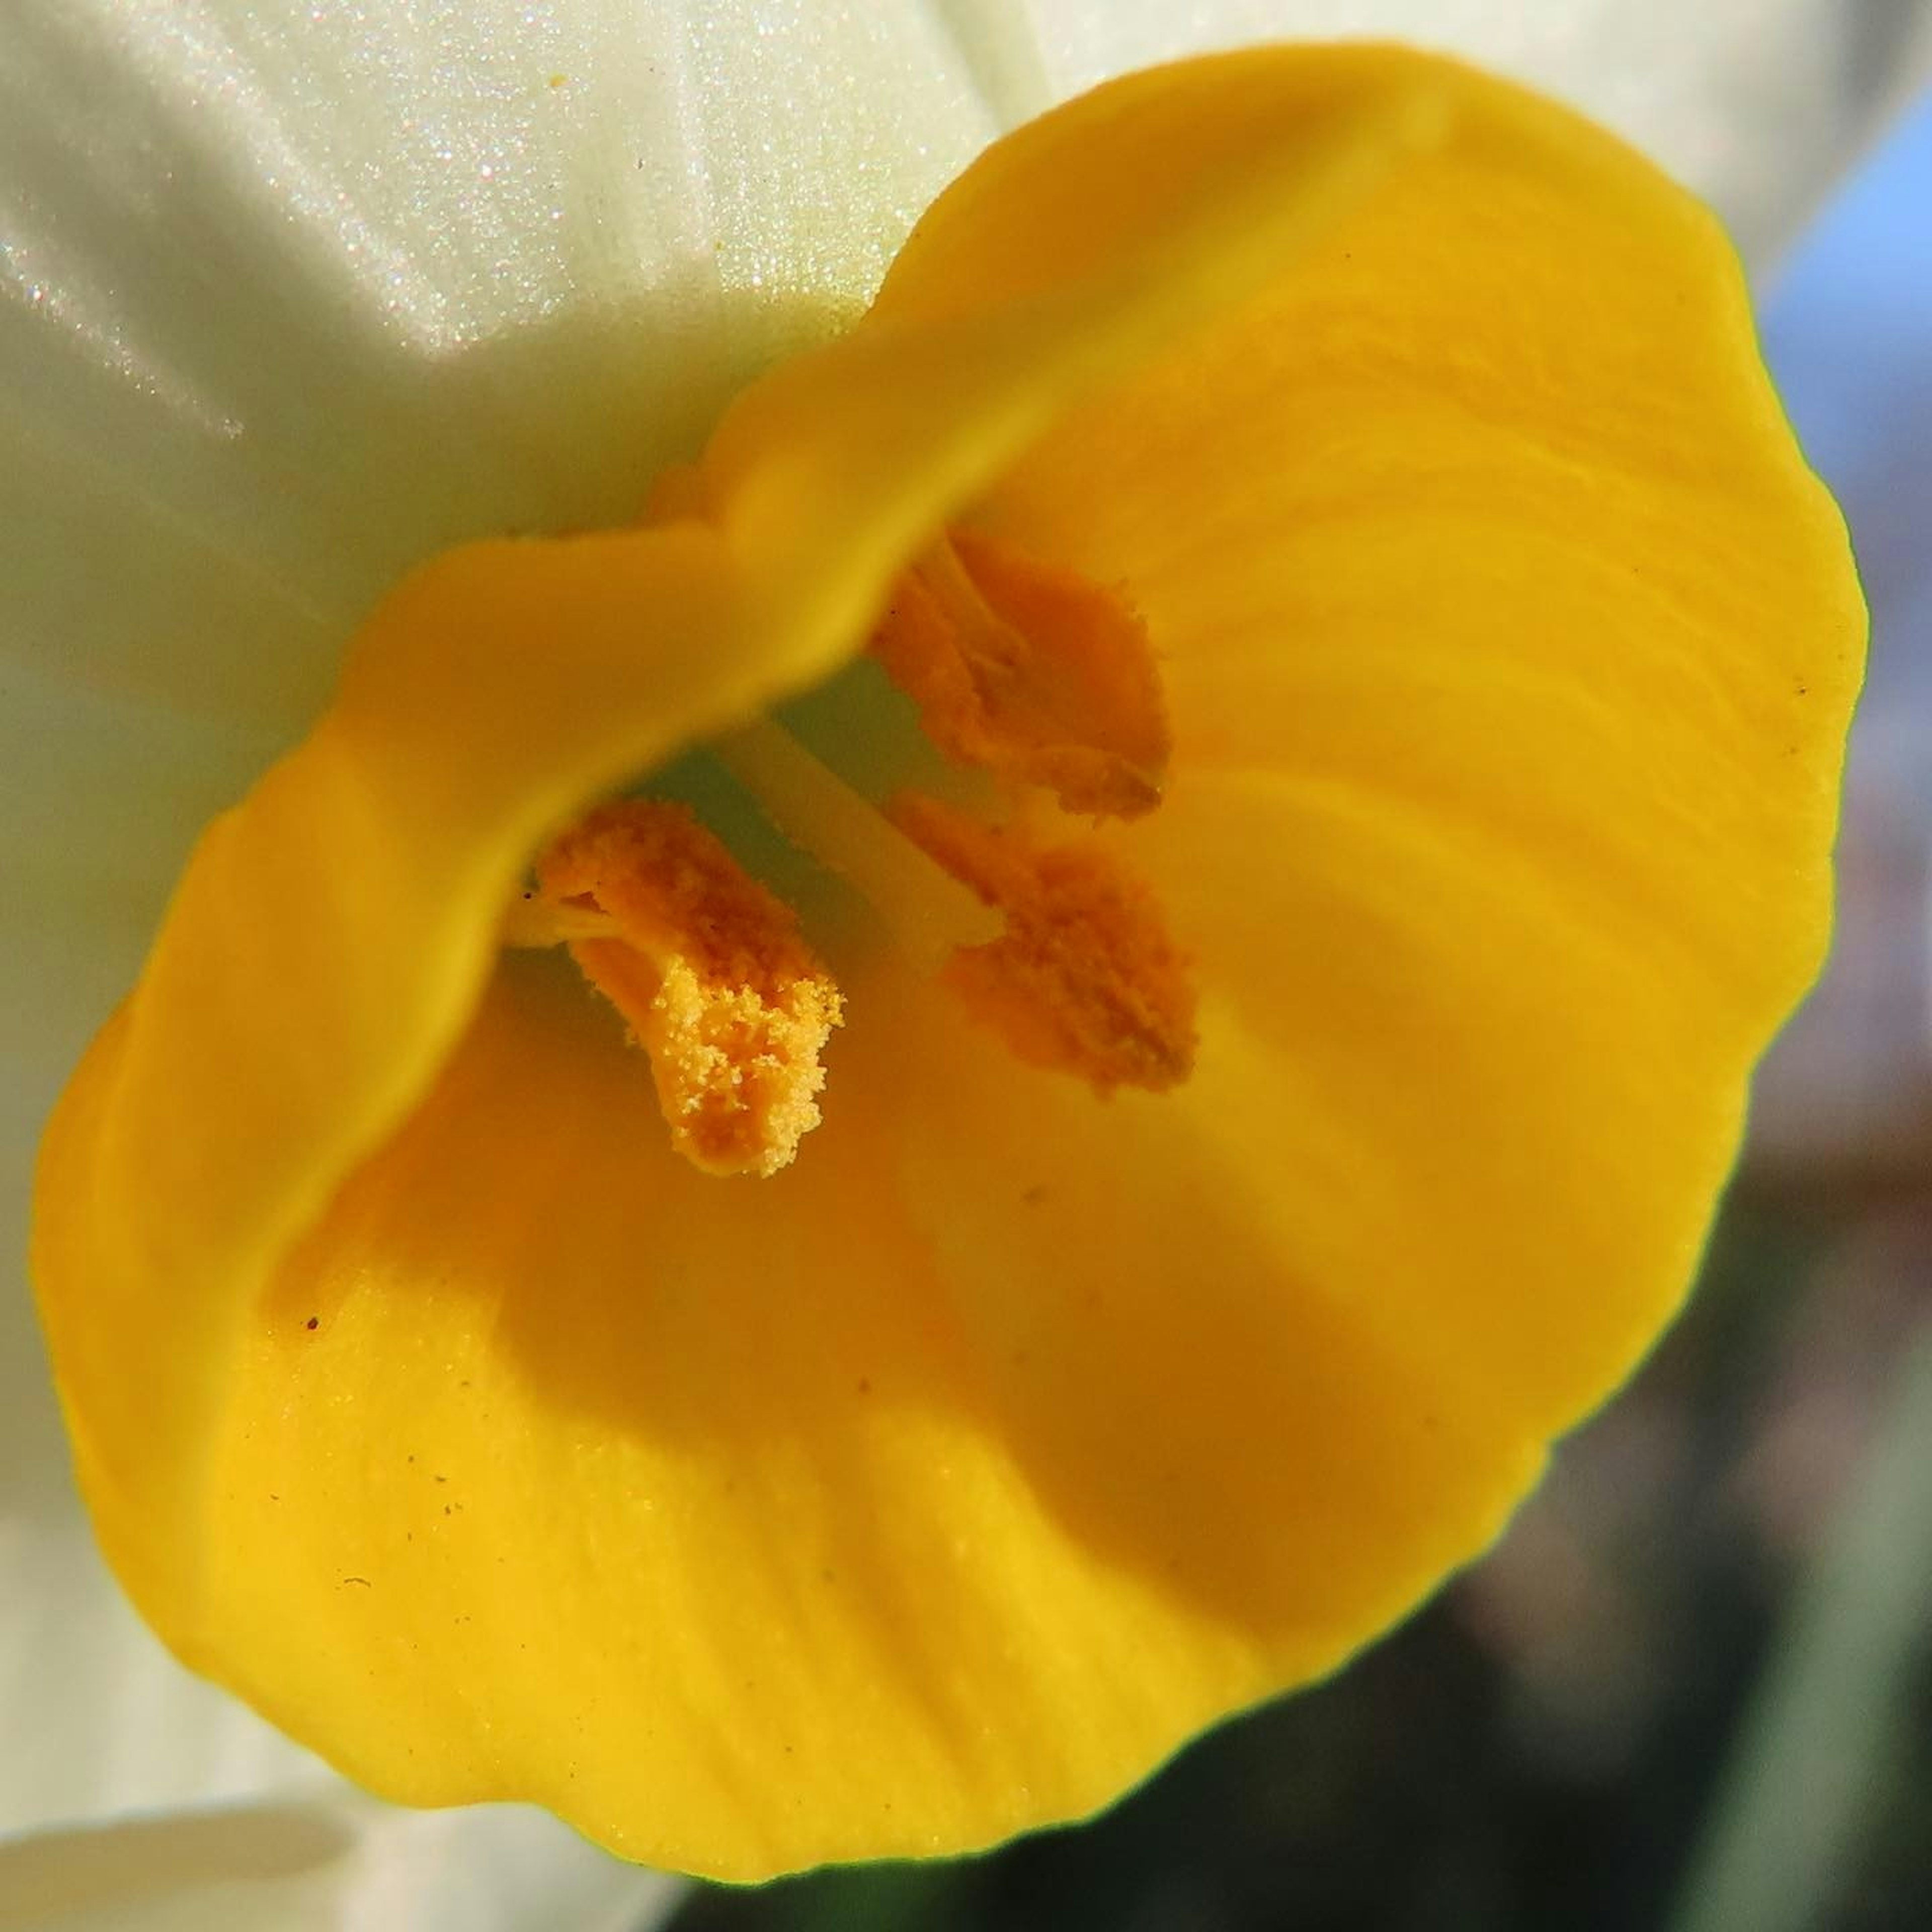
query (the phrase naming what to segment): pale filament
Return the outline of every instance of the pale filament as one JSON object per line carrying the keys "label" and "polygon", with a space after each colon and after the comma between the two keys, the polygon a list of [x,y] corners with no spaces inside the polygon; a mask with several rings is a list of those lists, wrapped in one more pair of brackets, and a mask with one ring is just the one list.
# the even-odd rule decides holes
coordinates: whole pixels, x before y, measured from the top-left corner
{"label": "pale filament", "polygon": [[711,749],[786,838],[864,897],[885,926],[896,950],[922,974],[934,975],[958,948],[995,939],[1003,928],[1000,917],[898,830],[880,812],[804,748],[784,726],[764,718],[712,742]]}

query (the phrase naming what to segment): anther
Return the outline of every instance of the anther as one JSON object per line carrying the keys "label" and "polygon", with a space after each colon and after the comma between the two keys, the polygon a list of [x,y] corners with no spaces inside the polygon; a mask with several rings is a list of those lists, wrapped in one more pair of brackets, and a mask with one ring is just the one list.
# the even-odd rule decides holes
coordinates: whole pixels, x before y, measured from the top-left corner
{"label": "anther", "polygon": [[1191,1072],[1196,1044],[1196,1000],[1186,956],[1169,935],[1154,892],[1102,842],[1090,835],[1060,845],[1040,845],[1017,827],[989,826],[931,799],[912,794],[894,802],[892,820],[947,871],[1005,916],[1001,938],[956,952],[940,975],[974,1016],[996,1029],[1016,1055],[1030,1064],[1080,1075],[1102,1095],[1122,1085],[1160,1092],[1182,1082]]}
{"label": "anther", "polygon": [[926,735],[954,761],[1052,790],[1067,812],[1094,816],[1137,817],[1158,804],[1171,745],[1160,680],[1145,626],[1122,594],[980,532],[950,530],[900,575],[870,647],[891,676],[918,704]]}
{"label": "anther", "polygon": [[560,836],[538,862],[541,903],[562,926],[573,917],[608,921],[613,934],[568,938],[577,964],[627,1021],[634,1038],[648,1053],[660,1106],[676,1150],[706,1173],[772,1174],[790,1162],[804,1134],[820,1121],[817,1097],[825,1082],[819,1055],[841,1017],[841,998],[832,977],[801,938],[794,912],[740,868],[720,842],[680,805],[626,800],[598,808]]}

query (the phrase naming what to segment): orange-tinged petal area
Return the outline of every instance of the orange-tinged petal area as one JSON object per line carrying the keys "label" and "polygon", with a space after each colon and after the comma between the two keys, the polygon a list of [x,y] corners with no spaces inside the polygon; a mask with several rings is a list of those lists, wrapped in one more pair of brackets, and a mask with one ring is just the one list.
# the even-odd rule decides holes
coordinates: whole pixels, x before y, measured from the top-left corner
{"label": "orange-tinged petal area", "polygon": [[546,897],[611,917],[618,935],[573,939],[570,950],[584,973],[626,1018],[648,1056],[673,1148],[706,1173],[772,1174],[793,1160],[802,1136],[820,1122],[816,1096],[825,1083],[820,1056],[841,1015],[836,982],[799,934],[796,914],[738,866],[723,844],[682,806],[633,800],[599,808],[551,844],[538,863],[538,880]]}
{"label": "orange-tinged petal area", "polygon": [[1052,790],[1067,812],[1136,817],[1157,805],[1170,746],[1159,675],[1144,625],[1121,595],[977,532],[950,532],[898,580],[871,647],[898,685],[917,702],[927,735],[955,760]]}
{"label": "orange-tinged petal area", "polygon": [[[1624,1376],[1682,1294],[1736,1139],[1751,1063],[1814,970],[1826,933],[1834,787],[1862,628],[1843,529],[1793,447],[1759,364],[1736,267],[1708,216],[1610,138],[1508,87],[1390,49],[1261,51],[1131,78],[996,146],[922,222],[864,323],[748,391],[650,529],[459,551],[412,579],[371,620],[328,718],[199,849],[140,986],[77,1074],[46,1144],[34,1264],[82,1476],[104,1545],[142,1610],[176,1648],[381,1792],[412,1801],[533,1798],[627,1855],[743,1878],[835,1857],[952,1851],[1104,1803],[1204,1723],[1335,1665],[1486,1544],[1564,1429]],[[604,797],[863,650],[898,575],[962,529],[1116,596],[1144,623],[1173,746],[1156,808],[1014,848],[977,830],[952,838],[961,877],[1042,880],[1057,845],[1103,854],[1117,898],[1137,902],[1178,958],[1198,998],[1187,1076],[1156,1094],[1036,1066],[856,918],[805,935],[836,963],[845,1010],[820,1128],[771,1179],[721,1184],[667,1144],[647,1060],[561,956],[496,948],[530,856]]]}
{"label": "orange-tinged petal area", "polygon": [[998,939],[956,950],[940,976],[975,1016],[992,1026],[1027,1064],[1076,1073],[1102,1095],[1123,1084],[1160,1092],[1187,1077],[1196,1046],[1195,995],[1187,958],[1168,933],[1155,895],[1110,848],[1090,836],[1048,845],[1018,826],[993,826],[935,800],[912,794],[895,802],[892,819],[926,852],[1004,916],[1005,930]]}

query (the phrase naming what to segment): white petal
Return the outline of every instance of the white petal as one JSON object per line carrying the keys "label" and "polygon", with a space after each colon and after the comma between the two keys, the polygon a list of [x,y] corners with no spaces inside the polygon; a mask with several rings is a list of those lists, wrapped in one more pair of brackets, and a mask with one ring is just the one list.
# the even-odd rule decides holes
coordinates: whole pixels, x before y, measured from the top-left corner
{"label": "white petal", "polygon": [[[916,213],[984,140],[992,125],[952,38],[923,9],[644,0],[433,0],[408,7],[272,0],[11,0],[0,64],[0,567],[9,589],[8,652],[43,672],[242,723],[286,742],[325,699],[344,631],[406,563],[463,535],[618,520],[633,513],[654,470],[689,449],[747,372],[862,304]],[[176,862],[202,814],[166,808],[151,830]]]}
{"label": "white petal", "polygon": [[1718,206],[1749,260],[1762,260],[1783,245],[1886,117],[1932,74],[1932,7],[1924,0],[1023,0],[1037,34],[1038,58],[1052,89],[1075,92],[1115,72],[1194,52],[1271,38],[1364,36],[1403,38],[1460,53],[1562,96],[1623,133]]}
{"label": "white petal", "polygon": [[52,1932],[655,1932],[678,1906],[686,1888],[677,1882],[622,1865],[586,1844],[552,1819],[519,1807],[482,1807],[459,1813],[395,1814],[346,1791],[332,1797],[226,1809],[186,1817],[142,1819],[0,1846],[0,1924]]}

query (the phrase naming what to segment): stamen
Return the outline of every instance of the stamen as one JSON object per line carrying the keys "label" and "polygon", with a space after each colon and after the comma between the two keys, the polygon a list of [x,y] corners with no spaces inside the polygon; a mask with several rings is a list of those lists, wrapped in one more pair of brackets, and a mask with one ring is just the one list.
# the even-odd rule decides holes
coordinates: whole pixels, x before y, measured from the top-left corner
{"label": "stamen", "polygon": [[956,952],[941,974],[972,1012],[998,1030],[1015,1054],[1030,1064],[1081,1074],[1102,1095],[1123,1084],[1157,1092],[1178,1084],[1191,1071],[1196,1046],[1195,998],[1186,957],[1168,934],[1152,890],[1095,838],[1042,848],[1015,828],[988,826],[929,798],[910,794],[894,802],[893,821],[951,874],[1006,916],[1004,937]]}
{"label": "stamen", "polygon": [[1052,790],[1070,813],[1132,818],[1157,805],[1171,746],[1160,677],[1145,626],[1120,594],[982,534],[962,529],[950,531],[900,576],[871,647],[891,676],[919,705],[926,733],[953,760]]}
{"label": "stamen", "polygon": [[870,904],[907,962],[923,974],[937,974],[957,946],[992,938],[1000,928],[980,902],[896,827],[892,820],[810,753],[782,726],[764,718],[713,742],[710,748],[789,841],[849,884]]}
{"label": "stamen", "polygon": [[[1196,1043],[1189,964],[1168,934],[1151,892],[1096,836],[1052,847],[923,796],[880,810],[768,718],[714,740],[709,748],[784,836],[866,900],[907,964],[946,984],[1028,1064],[1079,1074],[1103,1097],[1122,1085],[1160,1092],[1188,1076]],[[677,1151],[707,1173],[776,1173],[820,1118],[820,1053],[842,1013],[837,986],[801,937],[792,910],[741,870],[723,845],[681,805],[626,800],[598,808],[556,839],[537,865],[538,884],[504,916],[506,946],[568,945],[581,970],[619,1010],[650,1057],[660,1106]],[[1161,689],[1144,626],[1119,595],[975,532],[950,532],[902,576],[872,648],[910,697],[941,752],[1002,780],[1048,788],[1069,812],[1131,818],[1156,806],[1169,746]],[[693,514],[695,474],[668,476],[652,501],[653,516]]]}
{"label": "stamen", "polygon": [[620,1011],[650,1056],[660,1106],[676,1150],[705,1172],[772,1174],[792,1160],[801,1138],[820,1120],[816,1097],[825,1083],[819,1056],[842,1012],[836,984],[801,938],[792,910],[741,870],[722,844],[681,805],[626,800],[599,807],[559,838],[538,862],[542,903],[561,920],[572,912],[611,922],[618,937],[572,938],[569,948],[581,969]]}

